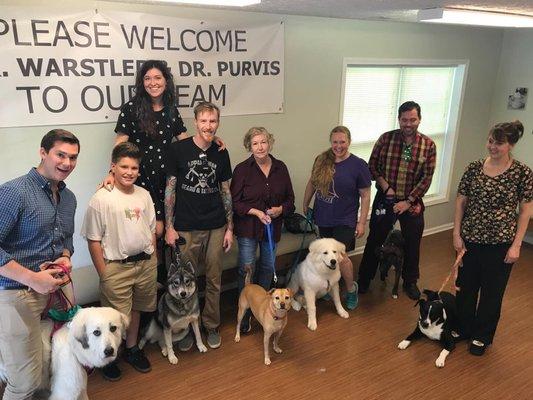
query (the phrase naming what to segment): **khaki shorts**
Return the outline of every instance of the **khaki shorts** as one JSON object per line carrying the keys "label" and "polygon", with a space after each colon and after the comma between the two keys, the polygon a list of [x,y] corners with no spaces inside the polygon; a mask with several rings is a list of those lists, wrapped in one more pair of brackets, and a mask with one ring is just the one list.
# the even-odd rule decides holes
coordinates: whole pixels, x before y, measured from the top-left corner
{"label": "khaki shorts", "polygon": [[150,312],[156,310],[157,282],[157,258],[154,251],[149,260],[142,260],[137,262],[127,263],[122,263],[119,261],[106,261],[106,267],[100,278],[100,299],[101,305],[111,307],[127,315],[132,311]]}

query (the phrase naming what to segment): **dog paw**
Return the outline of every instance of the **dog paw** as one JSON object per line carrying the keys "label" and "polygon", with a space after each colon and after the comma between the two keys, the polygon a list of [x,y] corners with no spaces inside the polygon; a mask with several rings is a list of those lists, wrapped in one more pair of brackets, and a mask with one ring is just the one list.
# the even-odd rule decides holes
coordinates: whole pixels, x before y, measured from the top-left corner
{"label": "dog paw", "polygon": [[168,353],[167,349],[166,348],[162,348],[161,351],[162,355],[165,357],[167,357]]}
{"label": "dog paw", "polygon": [[275,347],[273,348],[276,353],[280,354],[284,351],[282,349],[278,347]]}
{"label": "dog paw", "polygon": [[207,352],[208,349],[207,348],[203,343],[199,343],[198,345],[197,343],[197,347],[199,351],[199,352],[203,353]]}
{"label": "dog paw", "polygon": [[147,342],[143,339],[141,339],[138,344],[138,348],[142,350],[146,343]]}
{"label": "dog paw", "polygon": [[236,334],[234,340],[234,341],[238,343],[239,341],[240,343],[240,335],[238,334]]}
{"label": "dog paw", "polygon": [[443,368],[445,365],[445,358],[443,358],[439,357],[439,359],[438,357],[435,363],[436,367],[441,368]]}
{"label": "dog paw", "polygon": [[398,299],[398,294],[392,294],[392,298],[397,299]]}
{"label": "dog paw", "polygon": [[300,303],[294,300],[292,302],[292,309],[294,309],[296,311],[300,311],[302,307]]}
{"label": "dog paw", "polygon": [[349,313],[345,310],[343,310],[338,312],[339,316],[343,318],[349,318]]}
{"label": "dog paw", "polygon": [[407,348],[410,344],[410,341],[406,340],[401,341],[398,345],[398,349],[403,350]]}
{"label": "dog paw", "polygon": [[174,354],[170,354],[168,357],[169,362],[174,365],[176,365],[178,363],[178,359]]}
{"label": "dog paw", "polygon": [[264,361],[265,365],[270,365],[271,363],[271,362],[270,358],[265,358]]}
{"label": "dog paw", "polygon": [[311,331],[315,331],[317,328],[317,322],[315,321],[310,321],[307,326]]}

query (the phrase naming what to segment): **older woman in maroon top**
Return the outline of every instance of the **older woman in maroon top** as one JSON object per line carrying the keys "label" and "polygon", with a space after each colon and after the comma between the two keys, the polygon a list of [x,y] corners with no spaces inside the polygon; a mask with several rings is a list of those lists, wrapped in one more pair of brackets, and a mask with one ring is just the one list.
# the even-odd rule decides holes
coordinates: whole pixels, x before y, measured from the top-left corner
{"label": "older woman in maroon top", "polygon": [[[253,127],[246,134],[244,138],[244,147],[252,154],[249,158],[236,166],[233,175],[231,187],[234,215],[234,232],[237,238],[239,250],[239,275],[238,282],[239,294],[243,287],[246,271],[256,265],[252,281],[269,290],[273,274],[276,248],[276,243],[280,240],[282,221],[282,216],[293,213],[295,209],[294,202],[294,194],[289,174],[285,164],[270,154],[274,140],[273,136],[263,127]],[[271,225],[273,232],[273,248],[271,248],[265,229],[266,225]],[[250,328],[248,314],[241,324],[241,331],[248,332]],[[258,245],[260,250],[259,263],[255,263],[256,253]]]}

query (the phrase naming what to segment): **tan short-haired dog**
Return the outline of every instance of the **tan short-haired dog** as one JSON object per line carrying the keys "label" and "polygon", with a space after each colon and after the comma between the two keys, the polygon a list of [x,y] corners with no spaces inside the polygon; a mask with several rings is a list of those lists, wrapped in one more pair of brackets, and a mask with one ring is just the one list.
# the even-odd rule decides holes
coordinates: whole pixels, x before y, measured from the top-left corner
{"label": "tan short-haired dog", "polygon": [[264,332],[264,336],[263,340],[264,346],[264,364],[270,365],[269,347],[270,337],[275,334],[273,341],[273,348],[276,353],[281,353],[282,349],[278,345],[279,339],[287,323],[287,313],[291,306],[292,292],[290,289],[272,289],[268,292],[259,285],[249,283],[249,278],[250,272],[248,271],[246,278],[246,284],[240,295],[236,329],[235,342],[240,342],[240,325],[246,310],[250,308],[255,318],[262,325]]}

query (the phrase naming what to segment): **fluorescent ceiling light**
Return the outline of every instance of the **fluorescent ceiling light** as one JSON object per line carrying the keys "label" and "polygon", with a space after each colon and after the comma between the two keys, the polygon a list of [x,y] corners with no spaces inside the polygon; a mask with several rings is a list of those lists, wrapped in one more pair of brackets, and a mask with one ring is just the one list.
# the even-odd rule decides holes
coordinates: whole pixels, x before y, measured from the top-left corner
{"label": "fluorescent ceiling light", "polygon": [[261,3],[261,0],[154,0],[158,2],[168,3],[191,4],[206,5],[229,6],[233,6],[240,7],[257,4]]}
{"label": "fluorescent ceiling light", "polygon": [[525,15],[492,12],[458,9],[439,8],[437,9],[418,10],[418,21],[423,22],[472,25],[504,27],[514,27],[518,28],[525,27],[533,27],[533,17]]}

